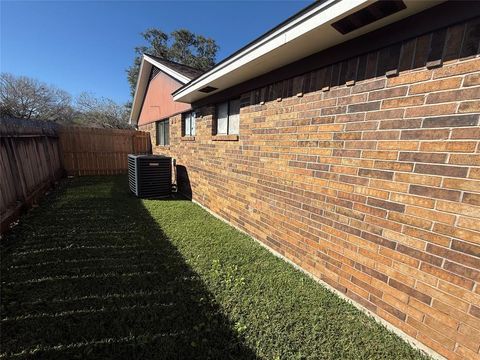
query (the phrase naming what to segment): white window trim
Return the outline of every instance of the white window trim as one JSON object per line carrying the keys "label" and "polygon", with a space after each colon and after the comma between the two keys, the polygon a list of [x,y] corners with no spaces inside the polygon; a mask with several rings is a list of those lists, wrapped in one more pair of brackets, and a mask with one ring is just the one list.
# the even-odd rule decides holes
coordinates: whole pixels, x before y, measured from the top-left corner
{"label": "white window trim", "polygon": [[[167,120],[160,120],[155,122],[155,130],[156,142],[156,146],[169,146],[170,144],[170,126],[168,118]],[[164,144],[161,144],[160,142],[159,129],[160,123],[163,123],[163,140]],[[165,143],[165,134],[168,134],[168,143]],[[168,124],[168,130],[166,133],[165,128],[165,124]]]}
{"label": "white window trim", "polygon": [[[230,103],[233,101],[239,100],[239,98],[234,98],[236,99],[232,99],[218,103],[215,106],[215,114],[216,118],[215,129],[215,135],[239,135],[240,131],[240,106],[237,114],[230,114]],[[227,116],[226,133],[219,133],[218,130],[218,109],[219,105],[227,103]],[[233,115],[238,115],[239,119],[239,125],[238,132],[236,133],[231,133],[229,132],[230,126],[230,117]]]}
{"label": "white window trim", "polygon": [[[182,128],[183,136],[186,137],[191,137],[195,136],[196,132],[196,115],[195,111],[189,111],[191,112],[184,113],[183,116]],[[187,122],[191,123],[190,124],[189,128],[189,132],[187,132]]]}

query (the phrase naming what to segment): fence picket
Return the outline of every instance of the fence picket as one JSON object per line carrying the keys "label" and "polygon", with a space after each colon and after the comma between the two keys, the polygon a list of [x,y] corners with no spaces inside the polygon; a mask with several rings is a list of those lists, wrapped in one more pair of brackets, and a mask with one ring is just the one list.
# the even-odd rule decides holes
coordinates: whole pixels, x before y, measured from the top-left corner
{"label": "fence picket", "polygon": [[0,215],[1,221],[0,234],[6,231],[10,223],[18,217],[23,209],[32,206],[43,193],[57,180],[65,173],[72,176],[122,174],[128,171],[127,154],[133,152],[139,154],[147,154],[151,152],[149,133],[132,130],[125,130],[71,127],[61,127],[57,125],[38,121],[29,121],[14,119],[0,119],[0,169],[1,173],[0,192]]}

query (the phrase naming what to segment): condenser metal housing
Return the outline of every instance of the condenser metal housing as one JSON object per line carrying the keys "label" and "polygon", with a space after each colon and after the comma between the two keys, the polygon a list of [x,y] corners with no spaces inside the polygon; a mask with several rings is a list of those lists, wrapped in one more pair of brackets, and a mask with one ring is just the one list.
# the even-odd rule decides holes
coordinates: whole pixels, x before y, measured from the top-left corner
{"label": "condenser metal housing", "polygon": [[170,196],[172,191],[172,158],[170,157],[158,155],[138,155],[128,154],[128,165],[129,185],[130,189],[137,197],[144,198],[158,198]]}

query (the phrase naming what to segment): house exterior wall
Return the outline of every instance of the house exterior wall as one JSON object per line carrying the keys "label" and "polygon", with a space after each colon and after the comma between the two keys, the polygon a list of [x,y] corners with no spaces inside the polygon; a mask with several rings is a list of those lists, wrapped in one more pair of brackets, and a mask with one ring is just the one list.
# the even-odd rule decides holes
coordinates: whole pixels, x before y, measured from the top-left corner
{"label": "house exterior wall", "polygon": [[[241,95],[240,132],[238,139],[212,136],[214,105],[198,108],[196,137],[181,138],[181,114],[170,118],[170,147],[154,147],[154,152],[173,156],[177,160],[180,189],[201,204],[421,343],[449,359],[478,359],[480,355],[480,93],[479,20],[475,19],[396,44],[398,76],[386,66],[391,62],[391,48],[383,49],[327,66],[316,71],[270,85]],[[440,54],[444,65],[430,62],[432,51]],[[140,128],[150,132],[155,143],[154,123]]]}
{"label": "house exterior wall", "polygon": [[149,83],[138,121],[138,127],[154,121],[159,120],[180,112],[190,109],[190,105],[182,103],[174,102],[171,93],[178,89],[182,84],[164,73],[160,71]]}

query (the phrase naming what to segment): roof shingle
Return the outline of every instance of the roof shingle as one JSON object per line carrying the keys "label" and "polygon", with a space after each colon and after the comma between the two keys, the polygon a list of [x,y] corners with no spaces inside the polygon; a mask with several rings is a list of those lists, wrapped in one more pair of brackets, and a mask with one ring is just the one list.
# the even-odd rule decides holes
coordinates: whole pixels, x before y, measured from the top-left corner
{"label": "roof shingle", "polygon": [[191,80],[203,74],[205,72],[202,70],[198,69],[172,61],[146,53],[144,54],[152,58],[156,61],[164,65],[186,77],[187,77]]}

